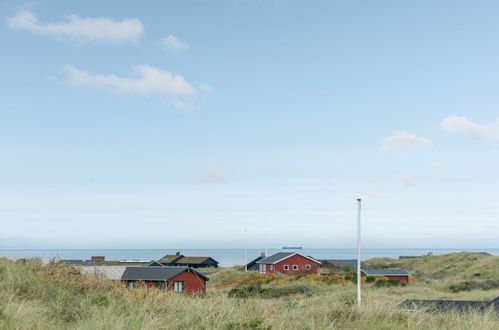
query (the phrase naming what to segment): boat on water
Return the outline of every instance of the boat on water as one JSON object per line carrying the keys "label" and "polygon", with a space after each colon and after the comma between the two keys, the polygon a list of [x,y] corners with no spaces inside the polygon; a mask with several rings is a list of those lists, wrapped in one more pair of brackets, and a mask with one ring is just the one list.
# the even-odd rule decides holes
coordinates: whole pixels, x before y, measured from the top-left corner
{"label": "boat on water", "polygon": [[303,249],[303,247],[299,246],[293,246],[287,247],[289,246],[283,246],[282,249],[289,249],[294,250],[299,249]]}

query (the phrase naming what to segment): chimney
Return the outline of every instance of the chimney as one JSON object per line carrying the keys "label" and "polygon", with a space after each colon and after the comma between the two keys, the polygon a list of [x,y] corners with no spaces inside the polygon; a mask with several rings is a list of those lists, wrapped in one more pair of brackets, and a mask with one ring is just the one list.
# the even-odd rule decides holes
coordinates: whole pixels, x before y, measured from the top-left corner
{"label": "chimney", "polygon": [[265,252],[261,252],[260,256],[262,257],[266,257],[266,253]]}
{"label": "chimney", "polygon": [[176,256],[180,256],[180,251],[177,251],[176,254]]}

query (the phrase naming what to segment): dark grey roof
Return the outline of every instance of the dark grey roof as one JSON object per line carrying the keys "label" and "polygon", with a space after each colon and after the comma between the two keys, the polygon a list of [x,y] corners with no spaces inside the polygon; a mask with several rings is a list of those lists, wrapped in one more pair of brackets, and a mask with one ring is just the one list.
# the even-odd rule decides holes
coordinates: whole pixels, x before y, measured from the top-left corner
{"label": "dark grey roof", "polygon": [[[358,267],[357,266],[357,260],[355,259],[321,259],[323,260],[318,260],[324,265],[330,264],[336,267],[341,268],[345,266],[350,266],[354,268]],[[365,263],[361,262],[361,268],[365,268]]]}
{"label": "dark grey roof", "polygon": [[389,275],[394,276],[398,275],[403,276],[410,275],[410,274],[407,270],[401,269],[362,269],[362,272],[368,276],[380,276]]}
{"label": "dark grey roof", "polygon": [[396,306],[410,310],[420,309],[429,312],[435,311],[436,312],[449,311],[451,310],[460,312],[475,311],[479,311],[484,312],[490,308],[495,309],[496,312],[499,312],[499,296],[489,301],[474,301],[452,300],[431,300],[409,299],[405,300]]}
{"label": "dark grey roof", "polygon": [[255,266],[257,262],[265,258],[266,257],[261,256],[258,256],[258,257],[251,261],[246,265],[246,268],[249,269],[254,266]]}
{"label": "dark grey roof", "polygon": [[278,252],[278,253],[263,259],[256,262],[258,264],[274,264],[284,259],[296,254],[308,259],[309,259],[315,262],[320,263],[320,262],[311,257],[304,256],[300,254],[293,252]]}
{"label": "dark grey roof", "polygon": [[166,266],[158,267],[151,267],[146,266],[142,267],[127,267],[121,278],[122,280],[145,281],[166,281],[185,271],[192,272],[198,275],[206,280],[209,280],[206,276],[196,271],[191,268],[185,267]]}

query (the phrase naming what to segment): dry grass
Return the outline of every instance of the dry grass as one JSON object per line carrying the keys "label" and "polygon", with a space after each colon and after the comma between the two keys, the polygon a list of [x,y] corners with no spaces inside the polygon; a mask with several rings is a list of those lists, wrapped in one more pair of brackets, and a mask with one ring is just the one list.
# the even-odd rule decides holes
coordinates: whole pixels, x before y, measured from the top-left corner
{"label": "dry grass", "polygon": [[[405,298],[489,299],[499,294],[499,290],[475,290],[467,292],[452,293],[435,281],[431,284],[421,283],[404,287],[388,288],[376,288],[372,285],[365,285],[364,296],[365,303],[360,309],[355,306],[355,287],[352,283],[330,284],[308,278],[286,278],[268,282],[262,281],[262,287],[268,289],[272,294],[243,299],[227,297],[231,284],[219,289],[214,288],[228,282],[238,285],[248,285],[251,281],[247,277],[243,283],[234,280],[252,275],[234,268],[221,270],[214,274],[207,295],[186,297],[150,289],[127,289],[120,283],[100,280],[88,275],[81,275],[76,268],[66,265],[52,265],[44,266],[37,260],[16,263],[6,260],[0,260],[0,328],[9,329],[271,329],[499,329],[499,322],[496,315],[467,314],[463,315],[450,313],[430,314],[419,312],[408,312],[393,307]],[[297,287],[307,287],[306,292],[292,290]],[[281,295],[277,298],[272,298],[276,292]]]}

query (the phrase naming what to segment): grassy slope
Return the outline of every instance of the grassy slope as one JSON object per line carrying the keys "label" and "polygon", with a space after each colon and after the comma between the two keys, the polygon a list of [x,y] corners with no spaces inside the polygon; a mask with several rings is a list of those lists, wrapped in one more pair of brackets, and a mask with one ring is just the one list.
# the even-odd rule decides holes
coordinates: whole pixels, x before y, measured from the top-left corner
{"label": "grassy slope", "polygon": [[[498,317],[488,314],[484,316],[475,314],[467,315],[410,313],[392,307],[406,297],[466,299],[488,299],[499,294],[498,290],[463,292],[455,294],[446,291],[443,286],[422,283],[405,287],[389,288],[375,288],[371,285],[366,286],[364,292],[365,305],[360,310],[355,307],[355,286],[351,284],[340,284],[328,285],[301,279],[277,281],[267,285],[281,291],[299,286],[308,288],[306,293],[286,296],[271,299],[257,298],[240,299],[227,297],[227,292],[239,277],[250,275],[235,268],[223,269],[213,275],[208,292],[205,296],[185,297],[152,290],[139,289],[127,290],[122,284],[80,274],[77,267],[69,265],[52,265],[44,266],[37,260],[16,263],[6,260],[0,260],[0,328],[35,329],[148,329],[266,329],[269,325],[274,329],[417,329],[425,328],[438,329],[499,329]],[[494,270],[496,260],[492,258],[490,264],[484,261],[482,272]],[[428,267],[429,274],[433,277],[434,268]],[[420,261],[410,260],[416,268]],[[421,263],[422,270],[427,268],[426,263]],[[498,274],[489,273],[493,277],[498,278]]]}
{"label": "grassy slope", "polygon": [[459,280],[492,279],[499,280],[499,256],[491,256],[474,253],[462,252],[458,253],[431,256],[427,256],[411,259],[400,260],[387,258],[374,258],[365,262],[367,266],[374,268],[399,267],[409,270],[413,276],[426,280],[438,280],[442,279],[449,280]]}

